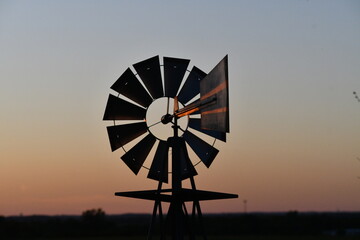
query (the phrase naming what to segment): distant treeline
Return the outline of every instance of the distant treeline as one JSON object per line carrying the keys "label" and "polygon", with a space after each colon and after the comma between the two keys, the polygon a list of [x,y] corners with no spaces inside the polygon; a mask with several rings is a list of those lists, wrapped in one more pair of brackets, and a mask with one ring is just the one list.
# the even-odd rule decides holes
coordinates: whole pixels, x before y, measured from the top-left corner
{"label": "distant treeline", "polygon": [[[285,213],[259,213],[237,214],[208,214],[204,215],[204,223],[207,235],[217,236],[265,235],[287,235],[309,235],[313,236],[322,235],[355,235],[360,233],[360,212],[312,213],[301,213],[294,211]],[[26,238],[30,237],[39,238],[53,238],[58,237],[65,238],[69,237],[74,238],[80,237],[95,236],[146,236],[152,215],[145,214],[107,215],[100,209],[87,210],[80,216],[20,216],[0,217],[0,239],[15,238]]]}
{"label": "distant treeline", "polygon": [[309,235],[313,236],[320,235],[332,235],[336,236],[349,235],[356,235],[360,236],[360,212],[352,212],[320,213],[300,213],[295,211],[284,213],[260,213],[238,214],[206,215],[205,222],[207,229],[207,233],[210,235],[215,235],[225,233],[236,235],[284,235],[288,236],[293,235]]}

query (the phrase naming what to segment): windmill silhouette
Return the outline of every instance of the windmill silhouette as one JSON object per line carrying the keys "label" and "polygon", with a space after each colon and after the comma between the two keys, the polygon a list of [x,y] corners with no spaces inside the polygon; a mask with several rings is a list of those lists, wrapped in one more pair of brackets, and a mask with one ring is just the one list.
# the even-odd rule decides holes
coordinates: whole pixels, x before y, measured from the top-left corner
{"label": "windmill silhouette", "polygon": [[[159,182],[156,190],[118,192],[114,194],[118,196],[150,200],[154,201],[153,213],[148,235],[148,239],[153,238],[156,219],[159,218],[161,240],[165,238],[170,232],[172,239],[182,240],[186,236],[193,240],[198,229],[190,223],[196,221],[202,226],[202,213],[199,201],[219,199],[235,198],[239,195],[201,190],[196,189],[194,177],[198,174],[187,152],[187,145],[191,148],[204,165],[209,168],[219,151],[213,146],[198,136],[196,131],[222,141],[226,142],[226,135],[229,131],[228,71],[228,58],[227,54],[208,74],[194,66],[191,70],[187,70],[190,60],[177,58],[163,57],[163,65],[161,65],[159,55],[137,63],[133,65],[136,75],[129,67],[110,88],[131,100],[131,102],[110,94],[107,103],[103,119],[113,121],[115,125],[107,127],[112,152],[122,147],[126,144],[143,135],[145,136],[120,158],[137,175],[154,145],[158,142],[157,147],[147,177]],[[150,124],[147,120],[147,112],[153,103],[164,97],[168,102],[163,114],[158,116],[158,121]],[[151,129],[156,125],[169,125],[173,129],[170,137],[164,140],[155,135]],[[169,153],[171,149],[171,188],[163,189],[163,183],[169,183]],[[164,202],[171,204],[170,205],[165,219],[162,206]],[[185,179],[189,179],[191,188],[183,188],[182,183]],[[187,211],[186,202],[193,202],[191,214]],[[134,122],[122,124],[115,124],[119,120],[125,120]],[[184,127],[179,124],[180,119],[188,119]],[[204,228],[200,227],[204,239],[206,239]],[[173,110],[169,108],[169,101],[173,101]],[[190,72],[184,82],[183,80],[186,72]],[[162,71],[164,78],[163,82]]]}

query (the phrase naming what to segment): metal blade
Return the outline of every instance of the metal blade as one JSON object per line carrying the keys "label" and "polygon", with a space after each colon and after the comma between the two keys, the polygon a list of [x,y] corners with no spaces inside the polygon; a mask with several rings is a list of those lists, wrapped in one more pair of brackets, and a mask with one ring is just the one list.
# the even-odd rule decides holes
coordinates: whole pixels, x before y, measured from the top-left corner
{"label": "metal blade", "polygon": [[156,140],[156,138],[151,134],[149,134],[146,136],[138,143],[132,148],[124,154],[121,158],[133,172],[137,175],[145,160],[152,148]]}
{"label": "metal blade", "polygon": [[198,137],[190,132],[191,131],[186,131],[184,132],[183,137],[203,163],[209,168],[216,156],[219,151],[215,148]]}
{"label": "metal blade", "polygon": [[110,143],[112,151],[114,151],[119,148],[146,132],[147,132],[147,126],[145,122],[140,122],[138,123],[128,124],[112,126],[108,126],[107,129]]}
{"label": "metal blade", "polygon": [[183,180],[193,176],[197,176],[197,172],[194,167],[188,155],[188,154],[186,146],[185,141],[182,139],[183,140],[179,142],[180,146],[180,153],[181,171],[181,179]]}
{"label": "metal blade", "polygon": [[186,72],[190,60],[184,59],[165,57],[164,58],[164,74],[165,92],[165,96],[170,97],[175,97],[178,91],[179,87]]}
{"label": "metal blade", "polygon": [[200,81],[200,89],[201,101],[205,101],[208,99],[216,99],[216,102],[205,107],[200,109],[201,115],[201,128],[209,130],[213,130],[221,132],[229,132],[229,121],[228,80],[228,59],[227,54],[210,72],[205,78]]}
{"label": "metal blade", "polygon": [[225,132],[221,132],[210,130],[206,130],[201,128],[201,119],[191,118],[189,118],[188,126],[196,130],[213,137],[222,141],[226,142],[226,134]]}
{"label": "metal blade", "polygon": [[184,84],[178,95],[178,98],[180,102],[184,104],[191,100],[193,98],[198,94],[200,93],[200,80],[201,80],[207,75],[204,72],[195,66],[194,66],[191,71]]}
{"label": "metal blade", "polygon": [[103,120],[141,120],[145,119],[146,111],[146,110],[140,107],[126,101],[120,98],[114,96],[110,94],[107,103],[104,115]]}
{"label": "metal blade", "polygon": [[168,154],[169,146],[167,142],[168,141],[160,141],[157,149],[151,166],[147,177],[151,179],[168,183]]}
{"label": "metal blade", "polygon": [[151,97],[144,88],[133,73],[129,67],[118,79],[110,88],[125,96],[137,103],[145,107],[147,107],[152,103],[152,99]]}
{"label": "metal blade", "polygon": [[164,96],[163,92],[162,79],[161,75],[160,66],[159,56],[156,56],[140,62],[133,65],[138,74],[150,93],[154,99],[156,99]]}

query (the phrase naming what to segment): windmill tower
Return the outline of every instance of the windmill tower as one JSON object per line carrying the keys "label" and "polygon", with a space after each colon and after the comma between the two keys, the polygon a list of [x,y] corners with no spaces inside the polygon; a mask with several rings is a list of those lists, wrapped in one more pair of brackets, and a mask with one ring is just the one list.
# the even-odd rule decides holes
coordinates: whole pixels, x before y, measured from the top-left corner
{"label": "windmill tower", "polygon": [[[138,174],[154,145],[158,143],[147,177],[159,182],[156,190],[118,192],[114,194],[118,196],[142,199],[154,201],[152,220],[149,230],[148,239],[152,239],[154,232],[156,219],[160,218],[161,239],[165,239],[168,231],[174,240],[182,240],[187,236],[194,240],[196,229],[189,223],[196,218],[202,226],[202,216],[200,201],[219,199],[238,198],[235,194],[222,193],[200,190],[196,188],[194,177],[198,174],[187,152],[187,144],[191,148],[204,165],[209,168],[219,151],[215,147],[196,135],[196,131],[222,141],[226,142],[226,135],[229,131],[228,71],[228,59],[227,55],[207,74],[194,66],[191,70],[187,70],[190,60],[177,58],[163,57],[163,65],[161,65],[159,55],[137,63],[133,65],[136,75],[129,67],[110,88],[119,94],[131,100],[131,102],[110,94],[107,103],[103,119],[113,121],[115,125],[106,127],[108,134],[112,151],[122,148],[126,144],[143,135],[143,138],[121,157],[124,162],[134,173]],[[147,112],[155,101],[164,97],[167,101],[167,106],[154,124],[147,121]],[[172,129],[172,135],[165,140],[160,138],[152,132],[152,128],[158,125],[169,125]],[[171,149],[171,188],[163,188],[163,183],[168,183],[169,165],[168,155]],[[165,218],[162,205],[165,201],[170,204]],[[183,188],[182,181],[190,179],[191,188]],[[185,202],[192,202],[192,209],[191,214],[187,211]],[[187,118],[187,122],[184,127],[178,122]],[[169,101],[173,101],[173,109],[169,109]],[[123,124],[124,119],[133,122]],[[186,72],[190,72],[187,77],[183,82]],[[206,234],[202,230],[204,239],[206,239]],[[164,78],[163,85],[162,70]],[[115,123],[120,120],[120,124]]]}

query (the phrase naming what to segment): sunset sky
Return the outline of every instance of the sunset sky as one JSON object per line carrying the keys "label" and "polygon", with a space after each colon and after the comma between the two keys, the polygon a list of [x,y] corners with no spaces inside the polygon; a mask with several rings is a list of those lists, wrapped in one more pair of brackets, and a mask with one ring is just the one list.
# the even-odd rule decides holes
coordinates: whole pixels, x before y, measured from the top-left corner
{"label": "sunset sky", "polygon": [[227,143],[216,141],[215,146],[221,151],[209,169],[200,163],[196,168],[199,174],[195,179],[199,189],[239,194],[239,199],[211,201],[202,204],[204,212],[242,212],[246,199],[248,211],[360,211],[360,134],[360,104],[353,95],[354,91],[360,92],[360,1],[300,1],[99,1],[32,1],[0,0],[0,215],[61,214],[78,214],[87,209],[100,207],[107,213],[151,213],[153,202],[115,197],[114,192],[157,188],[157,182],[146,178],[147,170],[143,169],[136,177],[121,160],[122,150],[111,152],[106,129],[109,124],[102,119],[110,87],[127,68],[133,64],[156,55],[191,59],[191,63],[206,72],[210,71],[225,55],[229,55],[230,132]]}

